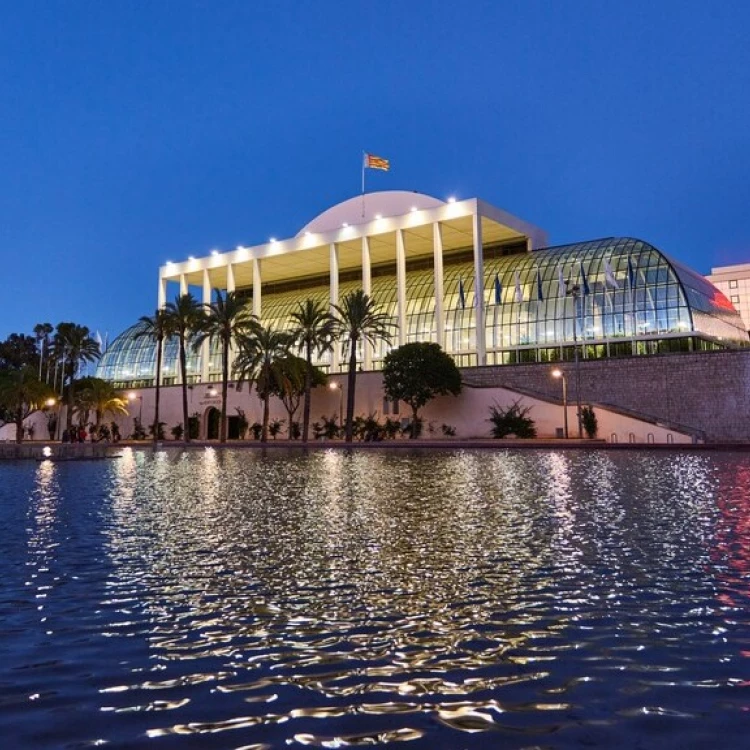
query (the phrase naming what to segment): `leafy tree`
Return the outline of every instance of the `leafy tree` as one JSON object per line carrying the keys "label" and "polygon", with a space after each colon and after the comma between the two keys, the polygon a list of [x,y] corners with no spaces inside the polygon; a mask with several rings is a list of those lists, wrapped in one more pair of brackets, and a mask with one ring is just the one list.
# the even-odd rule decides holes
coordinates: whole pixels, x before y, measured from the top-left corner
{"label": "leafy tree", "polygon": [[22,443],[24,434],[24,420],[32,414],[42,408],[46,401],[54,396],[52,390],[39,379],[36,367],[32,365],[27,365],[17,369],[6,368],[0,371],[0,407],[5,412],[8,422],[13,422],[16,427],[16,443]]}
{"label": "leafy tree", "polygon": [[78,391],[76,399],[76,409],[86,413],[85,422],[89,411],[93,411],[95,415],[95,428],[98,433],[104,414],[109,414],[113,416],[128,414],[128,402],[118,393],[110,382],[94,377],[88,377],[80,380],[78,384]]}
{"label": "leafy tree", "polygon": [[394,326],[387,314],[377,310],[374,300],[361,289],[348,293],[341,301],[340,305],[334,306],[336,316],[334,328],[336,334],[348,348],[349,359],[347,389],[346,442],[352,442],[357,366],[357,349],[360,342],[375,344],[380,341],[390,342]]}
{"label": "leafy tree", "polygon": [[[153,316],[143,316],[139,319],[142,325],[141,330],[136,333],[135,338],[147,338],[156,343],[156,357],[154,381],[155,385],[154,425],[159,422],[160,410],[160,399],[161,377],[164,344],[172,332],[172,319],[166,309],[157,309]],[[157,443],[157,437],[154,432],[154,442]]]}
{"label": "leafy tree", "polygon": [[0,342],[0,368],[18,370],[28,366],[36,366],[39,359],[35,337],[13,333],[8,336],[4,341]]}
{"label": "leafy tree", "polygon": [[593,439],[596,437],[598,430],[598,421],[594,409],[589,405],[581,407],[581,417],[582,425],[586,434],[589,439]]}
{"label": "leafy tree", "polygon": [[332,349],[335,325],[335,321],[322,304],[311,299],[299,303],[298,307],[291,315],[293,327],[291,332],[296,344],[303,348],[307,367],[304,388],[304,397],[302,439],[304,443],[308,441],[310,418],[311,391],[314,386],[314,371],[312,360],[314,352],[320,355]]}
{"label": "leafy tree", "polygon": [[267,443],[270,408],[269,407],[270,397],[275,391],[277,387],[276,373],[277,361],[288,355],[292,340],[290,335],[277,329],[256,324],[250,331],[241,335],[238,339],[238,353],[233,367],[238,377],[238,390],[244,381],[255,385],[257,392],[263,403],[263,413],[261,441]]}
{"label": "leafy tree", "polygon": [[66,409],[66,427],[69,432],[71,428],[75,401],[76,377],[80,367],[83,364],[96,362],[101,355],[99,344],[91,335],[88,327],[68,322],[62,322],[57,325],[53,345],[56,353],[63,367],[63,379],[68,378],[68,385],[65,397]]}
{"label": "leafy tree", "polygon": [[[179,338],[179,356],[182,390],[183,424],[188,424],[188,393],[186,348],[196,333],[201,330],[203,319],[203,308],[192,295],[190,293],[177,296],[174,302],[167,303],[165,310],[170,332]],[[190,429],[184,432],[184,442],[190,442]],[[151,430],[155,435],[155,442],[158,438],[158,432]]]}
{"label": "leafy tree", "polygon": [[416,438],[421,430],[416,427],[419,423],[418,410],[437,396],[450,394],[456,396],[461,392],[461,375],[452,357],[441,349],[437,343],[423,342],[416,342],[403,345],[387,354],[384,361],[383,376],[385,395],[391,401],[403,401],[412,408],[412,425],[416,426],[410,432],[410,438]]}
{"label": "leafy tree", "polygon": [[288,414],[288,433],[289,439],[293,439],[294,416],[306,391],[308,382],[313,388],[326,383],[326,375],[318,368],[313,365],[311,373],[308,367],[308,362],[290,353],[277,360],[273,368],[273,394],[281,400]]}
{"label": "leafy tree", "polygon": [[505,409],[496,404],[490,410],[491,415],[489,420],[492,425],[492,435],[496,438],[503,438],[509,435],[514,435],[520,438],[536,438],[536,430],[534,421],[528,415],[532,407],[520,407],[520,401],[517,401]]}
{"label": "leafy tree", "polygon": [[247,306],[245,301],[234,292],[228,292],[224,296],[217,289],[215,301],[205,307],[205,312],[201,329],[197,334],[194,341],[194,346],[198,347],[209,337],[218,339],[221,347],[222,379],[220,430],[219,440],[223,443],[227,441],[227,404],[228,384],[230,372],[229,363],[229,356],[232,343],[242,335],[257,327],[259,322]]}

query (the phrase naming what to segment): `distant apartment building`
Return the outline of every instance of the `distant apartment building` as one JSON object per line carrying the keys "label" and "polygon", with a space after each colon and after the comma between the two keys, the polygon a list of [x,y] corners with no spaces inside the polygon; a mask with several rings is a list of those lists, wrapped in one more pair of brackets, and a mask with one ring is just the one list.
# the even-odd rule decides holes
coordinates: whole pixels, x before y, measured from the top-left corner
{"label": "distant apartment building", "polygon": [[740,315],[747,330],[750,331],[750,263],[712,268],[711,274],[705,277],[727,296]]}

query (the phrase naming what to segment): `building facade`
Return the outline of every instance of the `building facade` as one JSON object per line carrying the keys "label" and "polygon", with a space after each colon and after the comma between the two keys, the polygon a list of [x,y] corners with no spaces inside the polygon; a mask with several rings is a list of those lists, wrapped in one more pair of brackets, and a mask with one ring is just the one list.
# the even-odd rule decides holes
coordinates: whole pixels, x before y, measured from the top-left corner
{"label": "building facade", "polygon": [[[706,279],[640,239],[608,238],[548,248],[544,231],[478,199],[447,203],[418,193],[391,191],[352,198],[322,213],[292,238],[168,264],[159,269],[157,305],[162,306],[174,295],[190,292],[207,304],[219,289],[245,295],[253,312],[264,324],[287,329],[295,306],[307,297],[333,306],[348,292],[361,288],[392,318],[396,332],[392,347],[414,341],[437,341],[462,367],[570,361],[577,347],[583,360],[746,347],[750,344],[745,326],[728,298]],[[140,323],[119,335],[102,358],[96,374],[123,388],[147,387],[155,384],[155,344],[139,335]],[[218,347],[207,342],[187,359],[188,381],[193,384],[220,380],[221,371]],[[166,344],[160,382],[168,386],[179,381],[176,340]],[[363,371],[378,370],[388,349],[384,343],[377,347],[364,346],[357,354]],[[346,360],[336,349],[316,363],[329,373],[340,373]]]}
{"label": "building facade", "polygon": [[746,330],[750,331],[750,263],[712,268],[711,274],[706,278],[715,286],[729,299],[733,306],[739,313],[743,321]]}

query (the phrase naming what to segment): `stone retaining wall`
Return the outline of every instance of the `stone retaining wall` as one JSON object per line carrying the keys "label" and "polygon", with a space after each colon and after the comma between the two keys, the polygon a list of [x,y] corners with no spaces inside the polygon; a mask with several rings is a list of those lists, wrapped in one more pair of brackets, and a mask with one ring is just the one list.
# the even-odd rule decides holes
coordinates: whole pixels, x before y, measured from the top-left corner
{"label": "stone retaining wall", "polygon": [[[750,350],[661,355],[629,358],[580,361],[582,401],[613,405],[669,422],[681,424],[705,432],[707,439],[714,441],[750,440]],[[480,387],[498,386],[532,391],[561,400],[561,383],[549,375],[554,365],[520,364],[463,369],[462,373],[465,384]],[[571,361],[562,366],[568,378],[569,401],[575,401],[575,380],[574,365]]]}

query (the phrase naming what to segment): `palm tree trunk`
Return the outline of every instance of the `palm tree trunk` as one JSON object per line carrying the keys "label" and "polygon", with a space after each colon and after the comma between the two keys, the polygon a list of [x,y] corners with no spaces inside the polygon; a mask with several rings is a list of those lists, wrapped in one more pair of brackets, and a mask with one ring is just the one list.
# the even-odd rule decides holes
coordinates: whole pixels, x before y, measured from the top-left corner
{"label": "palm tree trunk", "polygon": [[412,407],[412,425],[411,430],[410,439],[417,439],[417,426],[418,412],[416,407]]}
{"label": "palm tree trunk", "polygon": [[346,431],[346,442],[352,442],[353,438],[353,429],[355,398],[356,376],[357,359],[356,354],[356,340],[352,339],[350,343],[351,350],[349,360],[349,366],[347,386],[347,408]]}
{"label": "palm tree trunk", "polygon": [[263,418],[262,425],[261,442],[265,443],[267,442],[270,411],[269,403],[270,401],[270,393],[265,393],[263,400]]}
{"label": "palm tree trunk", "polygon": [[303,416],[303,431],[302,438],[304,443],[308,442],[311,402],[312,370],[312,345],[307,341],[306,350],[306,361],[307,363],[305,377],[305,386]]}
{"label": "palm tree trunk", "polygon": [[[72,427],[73,415],[74,389],[73,365],[71,361],[69,364],[69,371],[70,379],[68,387],[66,402],[66,427],[69,433]],[[65,369],[63,368],[63,374]]]}
{"label": "palm tree trunk", "polygon": [[[186,443],[190,442],[189,430],[187,429],[188,421],[187,379],[186,370],[186,362],[185,341],[184,334],[180,336],[180,363],[181,369],[183,413],[183,425],[186,429],[183,430],[183,441]],[[154,428],[158,435],[158,423]]]}
{"label": "palm tree trunk", "polygon": [[18,444],[22,443],[24,430],[23,425],[23,409],[20,405],[16,411],[15,421],[16,427],[16,443]]}
{"label": "palm tree trunk", "polygon": [[220,443],[226,443],[227,437],[227,400],[228,388],[229,366],[229,341],[223,337],[222,344],[222,403],[221,412]]}
{"label": "palm tree trunk", "polygon": [[[160,378],[162,366],[163,348],[163,338],[157,338],[157,357],[155,383],[155,414],[154,419],[156,426],[154,433],[154,444],[158,443],[158,427],[160,415]],[[187,431],[187,426],[184,427]]]}

